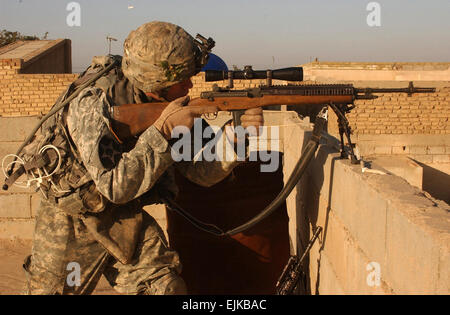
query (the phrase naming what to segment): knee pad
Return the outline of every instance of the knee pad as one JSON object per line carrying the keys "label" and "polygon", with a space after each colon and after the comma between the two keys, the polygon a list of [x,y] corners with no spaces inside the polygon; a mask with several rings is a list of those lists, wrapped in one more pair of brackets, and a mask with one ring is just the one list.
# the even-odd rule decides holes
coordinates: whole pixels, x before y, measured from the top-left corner
{"label": "knee pad", "polygon": [[177,277],[172,278],[165,288],[165,292],[162,294],[167,295],[185,295],[187,294],[187,290],[186,285],[184,281],[180,276],[175,276]]}
{"label": "knee pad", "polygon": [[143,287],[139,292],[140,294],[149,295],[186,295],[187,293],[186,285],[183,279],[178,275],[174,273],[170,273],[155,280],[149,281],[146,282]]}

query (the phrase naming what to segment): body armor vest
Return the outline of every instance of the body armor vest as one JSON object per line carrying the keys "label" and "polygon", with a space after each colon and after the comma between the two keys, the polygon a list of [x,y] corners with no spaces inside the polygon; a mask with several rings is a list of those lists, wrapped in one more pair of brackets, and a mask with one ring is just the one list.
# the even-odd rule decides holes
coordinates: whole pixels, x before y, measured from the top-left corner
{"label": "body armor vest", "polygon": [[[92,179],[85,167],[73,142],[68,132],[66,118],[69,104],[51,117],[42,125],[41,134],[37,135],[33,141],[24,148],[21,158],[28,164],[28,171],[32,173],[38,182],[38,186],[46,198],[57,203],[59,207],[68,213],[74,215],[87,212],[102,212],[108,202],[96,189]],[[119,59],[118,65],[94,82],[92,86],[103,90],[111,104],[117,105],[150,102],[144,92],[134,87],[122,73],[120,65],[121,56],[98,56],[93,58],[92,64],[66,90],[58,99],[56,104],[61,103],[79,86],[91,78],[113,61],[113,57]],[[145,194],[146,204],[159,203],[156,190],[152,190]],[[168,178],[161,178],[160,182],[167,182],[161,186],[175,194],[173,183],[173,175]],[[134,143],[128,143],[124,150],[126,151],[134,147]],[[47,177],[42,175],[42,168],[46,175],[52,175]]]}

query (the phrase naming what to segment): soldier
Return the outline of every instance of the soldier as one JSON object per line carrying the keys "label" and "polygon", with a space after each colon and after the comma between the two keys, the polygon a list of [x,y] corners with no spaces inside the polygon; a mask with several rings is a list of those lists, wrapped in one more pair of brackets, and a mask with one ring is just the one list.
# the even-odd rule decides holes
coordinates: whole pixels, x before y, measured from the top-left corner
{"label": "soldier", "polygon": [[[207,59],[195,40],[179,26],[163,22],[150,22],[130,33],[124,44],[124,56],[95,57],[91,65],[68,89],[60,100],[66,99],[74,89],[113,62],[118,60],[118,65],[79,93],[69,105],[47,121],[42,130],[45,138],[58,153],[59,159],[57,171],[40,185],[44,195],[37,215],[32,255],[26,259],[24,266],[27,276],[26,294],[87,294],[92,293],[102,273],[117,292],[125,294],[186,294],[185,282],[180,278],[181,265],[177,253],[168,247],[163,233],[154,219],[142,210],[142,206],[159,202],[158,194],[176,196],[177,190],[173,178],[174,167],[196,184],[210,186],[224,179],[238,163],[236,156],[231,160],[207,162],[203,161],[174,163],[169,144],[173,128],[181,124],[191,129],[195,119],[206,113],[217,112],[217,108],[183,106],[189,102],[187,94],[192,85],[190,78],[199,72]],[[164,100],[171,102],[156,122],[133,141],[122,143],[111,128],[110,107],[116,105],[149,102]],[[259,108],[245,111],[241,119],[244,127],[263,125],[262,112]]]}

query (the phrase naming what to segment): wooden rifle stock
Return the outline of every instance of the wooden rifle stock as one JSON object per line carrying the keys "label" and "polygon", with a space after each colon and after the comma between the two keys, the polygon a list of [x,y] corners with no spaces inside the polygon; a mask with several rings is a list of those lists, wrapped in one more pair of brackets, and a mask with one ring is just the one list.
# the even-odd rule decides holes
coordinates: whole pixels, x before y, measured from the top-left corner
{"label": "wooden rifle stock", "polygon": [[[222,111],[244,110],[252,108],[274,105],[303,105],[328,104],[331,102],[335,104],[349,104],[353,103],[353,95],[265,95],[261,97],[249,97],[245,96],[239,97],[234,96],[226,97],[214,97],[213,99],[201,98],[192,99],[187,106],[206,106],[204,105],[216,106]],[[113,120],[112,125],[113,130],[122,141],[138,135],[144,131],[156,121],[169,103],[167,102],[151,102],[153,103],[132,104],[117,106],[113,106],[112,115]]]}

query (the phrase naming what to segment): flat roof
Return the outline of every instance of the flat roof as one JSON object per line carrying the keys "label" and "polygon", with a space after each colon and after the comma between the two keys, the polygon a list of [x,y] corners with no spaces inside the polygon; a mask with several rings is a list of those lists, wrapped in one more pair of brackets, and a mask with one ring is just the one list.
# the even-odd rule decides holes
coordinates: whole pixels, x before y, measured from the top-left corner
{"label": "flat roof", "polygon": [[25,64],[33,61],[46,54],[57,47],[64,44],[65,39],[58,39],[54,40],[42,40],[20,41],[15,42],[0,48],[0,60],[9,59],[23,59]]}

